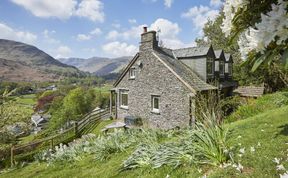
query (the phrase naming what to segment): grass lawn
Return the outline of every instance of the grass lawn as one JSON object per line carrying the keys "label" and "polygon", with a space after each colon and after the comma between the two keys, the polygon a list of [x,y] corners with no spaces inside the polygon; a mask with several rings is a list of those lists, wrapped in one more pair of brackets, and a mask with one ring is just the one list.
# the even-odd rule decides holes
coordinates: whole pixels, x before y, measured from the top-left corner
{"label": "grass lawn", "polygon": [[100,87],[96,87],[94,88],[96,92],[106,93],[110,93],[110,89],[112,88],[112,85],[110,85],[106,84],[106,85]]}
{"label": "grass lawn", "polygon": [[[209,177],[257,177],[261,178],[268,177],[279,177],[279,173],[284,173],[276,170],[276,165],[273,161],[274,158],[282,158],[281,164],[288,170],[288,163],[287,159],[288,149],[288,106],[286,106],[281,108],[267,111],[252,117],[229,124],[225,125],[231,129],[231,144],[235,149],[235,155],[233,156],[236,162],[241,164],[244,168],[242,173],[234,168],[230,167],[225,168],[215,167],[197,167],[185,165],[175,169],[171,167],[162,167],[158,169],[142,168],[121,172],[119,170],[123,161],[127,159],[133,150],[133,148],[127,150],[126,152],[113,154],[108,161],[96,161],[93,155],[88,155],[79,161],[74,162],[70,162],[66,164],[56,164],[51,166],[47,166],[47,163],[32,163],[22,168],[14,169],[0,175],[0,177],[6,178],[13,177],[71,177],[99,177],[103,178],[108,177],[132,177],[130,178],[139,177],[159,177],[163,178],[169,175],[172,177],[201,177],[206,174]],[[108,124],[112,121],[105,121],[94,130],[94,133],[98,133],[104,125]],[[245,152],[241,158],[238,154],[240,149],[242,149],[245,148]],[[256,150],[251,152],[251,146]]]}
{"label": "grass lawn", "polygon": [[31,94],[27,95],[23,95],[17,98],[16,101],[17,103],[23,105],[32,106],[36,104],[35,96],[36,98],[35,94]]}

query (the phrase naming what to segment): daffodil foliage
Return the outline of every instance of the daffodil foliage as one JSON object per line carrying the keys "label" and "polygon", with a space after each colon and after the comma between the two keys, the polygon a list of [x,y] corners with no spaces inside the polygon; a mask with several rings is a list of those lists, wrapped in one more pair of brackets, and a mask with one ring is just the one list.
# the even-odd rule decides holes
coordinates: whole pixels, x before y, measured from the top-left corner
{"label": "daffodil foliage", "polygon": [[238,40],[239,50],[241,54],[241,58],[248,63],[253,64],[252,71],[254,71],[261,65],[271,64],[273,61],[282,60],[287,70],[288,68],[288,12],[287,14],[288,6],[288,1],[282,0],[226,0],[223,10],[225,16],[221,28],[227,38],[228,37],[232,40]]}

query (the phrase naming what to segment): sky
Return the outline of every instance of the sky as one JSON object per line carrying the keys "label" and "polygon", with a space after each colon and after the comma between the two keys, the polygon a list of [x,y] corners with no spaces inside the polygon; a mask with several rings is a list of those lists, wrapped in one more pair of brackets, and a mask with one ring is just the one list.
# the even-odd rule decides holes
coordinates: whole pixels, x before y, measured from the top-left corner
{"label": "sky", "polygon": [[217,16],[222,4],[221,0],[0,0],[0,38],[18,41],[30,44],[35,46],[56,58],[65,58],[69,57],[88,58],[95,56],[104,57],[109,57],[132,56],[138,51],[140,39],[140,35],[143,31],[143,26],[147,26],[149,30],[155,30],[159,32],[159,37],[165,46],[173,49],[187,47],[195,45],[195,39],[203,35],[202,28],[209,18],[212,20]]}

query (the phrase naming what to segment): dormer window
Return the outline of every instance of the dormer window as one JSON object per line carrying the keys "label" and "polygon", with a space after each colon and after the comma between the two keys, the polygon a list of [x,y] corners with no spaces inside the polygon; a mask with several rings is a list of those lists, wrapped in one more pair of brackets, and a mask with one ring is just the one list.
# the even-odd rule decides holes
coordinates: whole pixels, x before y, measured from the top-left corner
{"label": "dormer window", "polygon": [[208,59],[207,62],[207,74],[209,75],[213,75],[213,70],[214,72],[213,67],[214,67],[213,64],[213,60],[212,59]]}
{"label": "dormer window", "polygon": [[229,76],[232,76],[232,63],[229,63],[228,66],[228,70]]}
{"label": "dormer window", "polygon": [[129,75],[130,80],[131,79],[135,79],[136,75],[136,69],[134,68],[130,68]]}
{"label": "dormer window", "polygon": [[222,75],[223,77],[225,70],[224,66],[225,67],[224,65],[224,61],[220,61],[219,68],[220,75]]}

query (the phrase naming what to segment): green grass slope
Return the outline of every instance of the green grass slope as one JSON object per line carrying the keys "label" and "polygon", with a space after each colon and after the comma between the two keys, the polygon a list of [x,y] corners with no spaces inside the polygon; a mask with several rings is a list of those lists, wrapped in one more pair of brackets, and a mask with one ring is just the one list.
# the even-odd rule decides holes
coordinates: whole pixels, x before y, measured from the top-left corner
{"label": "green grass slope", "polygon": [[[107,161],[96,161],[92,154],[83,158],[79,161],[65,164],[58,164],[47,166],[47,163],[32,163],[26,166],[0,174],[0,178],[19,177],[25,178],[26,177],[84,177],[99,177],[103,178],[108,177],[160,177],[162,178],[168,175],[171,177],[201,177],[206,174],[209,177],[279,177],[279,174],[283,174],[285,172],[276,169],[277,164],[272,161],[275,157],[283,160],[279,162],[288,170],[288,106],[286,106],[281,108],[267,111],[252,117],[226,125],[231,129],[232,144],[235,148],[235,155],[233,156],[235,160],[243,165],[243,169],[242,173],[231,166],[226,168],[214,167],[200,167],[186,166],[184,165],[176,169],[169,167],[162,167],[158,169],[142,168],[120,172],[119,170],[123,161],[127,159],[133,150],[132,148],[123,153],[116,153]],[[240,154],[239,150],[245,148],[245,152],[240,158],[239,154]],[[98,133],[99,127],[96,132]]]}

